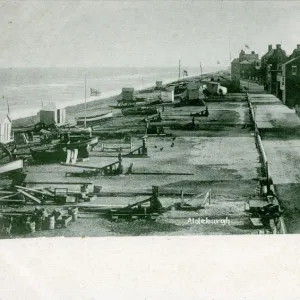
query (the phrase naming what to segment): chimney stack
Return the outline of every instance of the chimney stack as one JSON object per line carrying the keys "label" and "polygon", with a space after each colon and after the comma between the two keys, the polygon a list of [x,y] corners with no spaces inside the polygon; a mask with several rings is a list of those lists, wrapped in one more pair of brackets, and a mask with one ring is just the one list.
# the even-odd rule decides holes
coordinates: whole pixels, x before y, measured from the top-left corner
{"label": "chimney stack", "polygon": [[272,45],[268,45],[268,51],[269,53],[272,49]]}
{"label": "chimney stack", "polygon": [[297,50],[300,50],[300,44],[297,44]]}
{"label": "chimney stack", "polygon": [[251,54],[255,54],[255,51],[251,51]]}
{"label": "chimney stack", "polygon": [[281,49],[281,44],[276,44],[276,49]]}

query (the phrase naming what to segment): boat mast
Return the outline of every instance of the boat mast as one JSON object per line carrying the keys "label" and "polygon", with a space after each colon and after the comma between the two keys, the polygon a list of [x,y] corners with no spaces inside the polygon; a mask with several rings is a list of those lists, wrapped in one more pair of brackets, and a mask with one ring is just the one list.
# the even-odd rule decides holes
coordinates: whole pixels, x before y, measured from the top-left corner
{"label": "boat mast", "polygon": [[179,67],[178,80],[179,82],[180,78],[181,66],[181,62],[179,59]]}
{"label": "boat mast", "polygon": [[86,127],[86,74],[85,76],[85,111],[84,124],[85,129]]}

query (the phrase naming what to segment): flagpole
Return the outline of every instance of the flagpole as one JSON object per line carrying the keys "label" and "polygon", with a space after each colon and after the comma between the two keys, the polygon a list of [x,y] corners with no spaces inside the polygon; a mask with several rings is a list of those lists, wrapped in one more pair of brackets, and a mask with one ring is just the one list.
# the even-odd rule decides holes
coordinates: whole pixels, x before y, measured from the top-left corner
{"label": "flagpole", "polygon": [[85,76],[85,113],[84,124],[84,128],[86,128],[86,74]]}
{"label": "flagpole", "polygon": [[179,77],[178,82],[180,79],[181,65],[181,60],[179,60],[179,70],[178,79]]}
{"label": "flagpole", "polygon": [[8,101],[8,99],[6,99],[7,103],[8,115],[10,115],[10,109]]}
{"label": "flagpole", "polygon": [[200,69],[201,79],[202,77],[202,65],[200,61]]}

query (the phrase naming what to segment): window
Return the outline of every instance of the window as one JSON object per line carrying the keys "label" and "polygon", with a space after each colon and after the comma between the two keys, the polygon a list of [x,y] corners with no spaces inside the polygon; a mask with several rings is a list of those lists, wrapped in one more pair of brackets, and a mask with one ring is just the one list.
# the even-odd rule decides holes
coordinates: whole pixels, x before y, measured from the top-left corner
{"label": "window", "polygon": [[282,64],[280,62],[277,66],[277,68],[278,70],[282,70]]}
{"label": "window", "polygon": [[292,75],[297,75],[297,66],[292,66]]}

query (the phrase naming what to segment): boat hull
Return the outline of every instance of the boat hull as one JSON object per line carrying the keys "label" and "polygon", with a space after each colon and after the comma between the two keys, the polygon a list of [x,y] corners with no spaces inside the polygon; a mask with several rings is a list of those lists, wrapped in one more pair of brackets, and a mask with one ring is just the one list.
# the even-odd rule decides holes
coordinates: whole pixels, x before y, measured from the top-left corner
{"label": "boat hull", "polygon": [[18,170],[23,169],[23,160],[15,160],[17,161],[13,161],[1,166],[0,167],[0,174],[8,173],[9,172]]}
{"label": "boat hull", "polygon": [[158,110],[156,108],[152,108],[149,107],[145,108],[140,108],[124,109],[123,108],[122,113],[124,116],[137,115],[147,115],[147,116],[151,115],[158,114]]}
{"label": "boat hull", "polygon": [[63,149],[30,149],[30,153],[31,153],[33,159],[38,162],[47,163],[52,163],[57,162],[66,161],[67,155],[67,151]]}
{"label": "boat hull", "polygon": [[85,121],[85,117],[80,117],[76,118],[76,121],[77,125],[85,125],[85,122],[86,124],[86,126],[94,126],[98,124],[106,121],[112,118],[114,113],[110,112],[109,113],[87,117],[86,118],[86,122]]}

